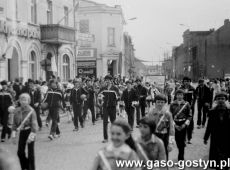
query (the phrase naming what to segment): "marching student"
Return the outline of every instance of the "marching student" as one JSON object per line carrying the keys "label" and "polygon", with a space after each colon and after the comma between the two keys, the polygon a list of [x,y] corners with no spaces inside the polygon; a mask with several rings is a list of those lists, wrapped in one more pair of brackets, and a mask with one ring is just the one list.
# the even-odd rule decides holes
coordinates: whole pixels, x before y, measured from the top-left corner
{"label": "marching student", "polygon": [[175,124],[175,139],[178,149],[179,152],[178,157],[178,161],[180,160],[184,160],[184,151],[186,144],[185,145],[187,127],[188,127],[190,122],[192,118],[191,110],[190,106],[188,102],[184,101],[184,91],[180,89],[176,91],[175,95],[176,99],[170,106],[170,111],[172,114]]}
{"label": "marching student", "polygon": [[84,128],[84,119],[85,119],[84,115],[86,115],[86,111],[85,106],[87,99],[88,92],[82,87],[82,80],[80,79],[75,79],[74,82],[74,87],[71,92],[70,101],[71,104],[73,109],[74,115],[74,130],[72,131],[78,131],[79,129],[78,125],[78,121],[79,121],[82,128]]}
{"label": "marching student", "polygon": [[[221,165],[220,164],[220,162],[223,161],[227,162],[230,157],[230,137],[229,133],[230,125],[230,109],[229,105],[225,104],[228,98],[227,94],[224,92],[220,92],[216,94],[215,98],[216,104],[209,112],[209,117],[207,126],[204,137],[204,144],[207,144],[208,139],[210,138],[209,160],[215,160],[217,164]],[[222,169],[226,170],[229,170],[229,167],[225,167]],[[220,166],[215,169],[220,170]],[[210,168],[214,168],[216,167],[212,167]]]}
{"label": "marching student", "polygon": [[169,144],[171,145],[174,141],[175,135],[174,122],[171,113],[167,110],[166,106],[167,100],[166,96],[162,94],[158,94],[160,95],[156,95],[154,100],[155,104],[155,108],[151,108],[147,116],[148,118],[153,119],[156,125],[156,129],[155,133],[164,143],[165,148],[167,157],[168,159],[168,152],[169,152],[171,148],[168,147],[170,147]]}
{"label": "marching student", "polygon": [[188,127],[187,128],[187,141],[188,139],[187,143],[190,144],[191,144],[191,142],[194,126],[194,119],[193,121],[194,114],[195,104],[196,98],[195,89],[192,85],[191,87],[191,79],[187,77],[184,77],[182,83],[181,87],[179,88],[182,89],[184,92],[184,100],[190,104],[192,113],[192,118]]}
{"label": "marching student", "polygon": [[111,142],[105,147],[98,152],[94,161],[93,166],[91,170],[117,170],[115,169],[124,170],[140,170],[140,168],[136,167],[117,167],[116,161],[120,160],[124,160],[137,161],[138,157],[134,150],[130,148],[130,147],[126,142],[130,137],[131,133],[131,129],[128,123],[124,120],[116,120],[116,121],[112,123],[111,130]]}
{"label": "marching student", "polygon": [[86,81],[86,86],[85,88],[88,93],[88,97],[89,95],[87,102],[87,110],[88,108],[91,112],[92,118],[92,122],[94,126],[95,124],[96,119],[95,116],[95,107],[94,109],[95,105],[95,93],[94,88],[92,82],[92,80],[88,78]]}
{"label": "marching student", "polygon": [[[137,153],[139,158],[145,162],[145,163],[150,160],[154,162],[155,161],[161,161],[166,160],[166,156],[164,144],[162,140],[155,135],[156,127],[154,120],[153,120],[148,117],[145,117],[140,120],[139,128],[140,134],[140,136],[136,142]],[[142,169],[146,170],[147,169],[147,165],[145,168]]]}
{"label": "marching student", "polygon": [[139,127],[140,113],[141,111],[141,116],[144,117],[145,115],[146,100],[147,94],[147,90],[142,84],[142,80],[139,78],[137,78],[136,81],[137,84],[135,88],[136,92],[138,96],[139,101],[139,105],[137,106],[136,107],[136,114],[137,128]]}
{"label": "marching student", "polygon": [[103,112],[103,132],[104,140],[101,142],[105,143],[108,142],[108,134],[107,130],[108,122],[108,118],[110,118],[110,122],[113,123],[116,119],[116,111],[117,101],[119,97],[119,92],[118,88],[113,85],[112,84],[112,76],[108,75],[104,78],[106,86],[101,88],[99,92],[100,95],[101,93],[103,100],[102,108]]}
{"label": "marching student", "polygon": [[3,127],[1,135],[1,142],[5,142],[6,135],[7,133],[8,137],[9,139],[11,135],[11,130],[8,126],[9,113],[8,109],[13,103],[12,95],[11,94],[8,90],[7,83],[6,81],[3,81],[1,82],[2,90],[0,90],[0,120]]}
{"label": "marching student", "polygon": [[37,119],[39,128],[40,131],[42,127],[42,123],[40,115],[40,111],[39,104],[40,106],[42,96],[41,93],[40,89],[36,88],[35,84],[34,84],[35,82],[31,79],[28,80],[28,85],[26,86],[22,89],[22,93],[28,93],[30,95],[31,101],[30,105],[35,111],[37,115]]}
{"label": "marching student", "polygon": [[132,82],[130,81],[126,81],[127,88],[124,91],[122,95],[121,100],[122,101],[125,103],[125,110],[127,114],[128,118],[128,122],[131,127],[131,129],[133,129],[134,123],[134,116],[135,106],[133,104],[138,101],[138,98],[136,92],[132,87]]}
{"label": "marching student", "polygon": [[43,103],[47,103],[45,105],[47,106],[49,111],[49,115],[52,121],[51,129],[50,130],[50,135],[47,137],[51,140],[52,140],[56,137],[60,137],[60,130],[58,124],[60,120],[59,114],[63,109],[65,107],[64,96],[62,92],[58,87],[58,84],[56,80],[52,79],[51,78],[50,83],[49,81],[50,87],[44,99]]}
{"label": "marching student", "polygon": [[207,116],[207,112],[208,112],[210,105],[211,107],[212,99],[213,99],[211,93],[210,89],[208,88],[204,82],[204,79],[200,79],[198,82],[199,84],[195,91],[197,98],[198,115],[197,126],[198,129],[205,127],[206,120]]}
{"label": "marching student", "polygon": [[[14,121],[12,129],[12,138],[14,143],[16,143],[16,132],[20,133],[19,134],[18,148],[18,152],[17,152],[20,162],[21,166],[23,170],[35,170],[35,159],[34,146],[37,128],[37,121],[36,114],[34,110],[30,105],[31,100],[29,94],[25,93],[22,93],[19,97],[20,107],[16,108],[14,112]],[[28,145],[28,154],[24,153],[26,152],[26,145]]]}

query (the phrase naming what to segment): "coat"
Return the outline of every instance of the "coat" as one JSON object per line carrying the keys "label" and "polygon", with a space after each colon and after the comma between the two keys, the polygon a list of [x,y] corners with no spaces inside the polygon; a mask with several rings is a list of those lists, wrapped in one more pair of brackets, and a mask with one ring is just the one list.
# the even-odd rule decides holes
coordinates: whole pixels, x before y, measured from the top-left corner
{"label": "coat", "polygon": [[211,104],[212,102],[212,98],[213,100],[212,95],[210,89],[210,88],[205,85],[204,84],[203,89],[199,84],[195,91],[196,97],[199,103],[204,103],[202,104],[206,103]]}
{"label": "coat", "polygon": [[126,109],[127,108],[131,108],[132,106],[132,102],[134,101],[138,101],[138,98],[135,90],[133,89],[132,88],[129,92],[128,89],[125,89],[122,95],[121,100],[122,101],[124,101]]}
{"label": "coat", "polygon": [[209,111],[209,117],[207,126],[204,137],[204,141],[207,141],[210,137],[210,146],[209,159],[211,160],[215,160],[217,161],[221,159],[225,159],[225,160],[230,157],[230,136],[229,132],[230,126],[230,109],[226,107],[224,107],[216,106],[216,107]]}

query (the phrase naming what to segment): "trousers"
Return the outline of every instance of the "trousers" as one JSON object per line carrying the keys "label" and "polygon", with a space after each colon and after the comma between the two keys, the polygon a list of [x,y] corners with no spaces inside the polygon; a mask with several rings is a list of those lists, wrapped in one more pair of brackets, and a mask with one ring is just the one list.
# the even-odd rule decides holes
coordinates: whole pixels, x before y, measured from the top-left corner
{"label": "trousers", "polygon": [[175,139],[179,153],[178,154],[178,161],[180,160],[184,160],[184,150],[186,145],[185,144],[186,136],[186,132],[187,128],[182,129],[181,131],[178,131],[176,128],[175,131]]}
{"label": "trousers", "polygon": [[[27,129],[29,130],[23,130],[21,131],[19,136],[18,151],[17,153],[18,155],[22,170],[26,170],[24,169],[31,170],[35,170],[35,164],[34,147],[34,142],[27,144],[27,140],[29,135],[31,131],[31,129]],[[28,156],[26,156],[26,144],[28,147]]]}
{"label": "trousers", "polygon": [[103,135],[105,140],[108,140],[108,118],[109,118],[111,123],[113,123],[116,119],[116,107],[103,107]]}
{"label": "trousers", "polygon": [[134,113],[135,109],[132,107],[126,107],[125,110],[127,114],[128,118],[128,122],[131,127],[132,129],[134,125]]}

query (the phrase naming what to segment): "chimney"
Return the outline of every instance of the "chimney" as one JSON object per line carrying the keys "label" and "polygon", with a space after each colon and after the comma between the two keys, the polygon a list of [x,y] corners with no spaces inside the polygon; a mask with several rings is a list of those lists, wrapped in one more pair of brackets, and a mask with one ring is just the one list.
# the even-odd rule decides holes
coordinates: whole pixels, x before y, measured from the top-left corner
{"label": "chimney", "polygon": [[225,19],[224,21],[224,25],[226,25],[230,23],[229,19]]}

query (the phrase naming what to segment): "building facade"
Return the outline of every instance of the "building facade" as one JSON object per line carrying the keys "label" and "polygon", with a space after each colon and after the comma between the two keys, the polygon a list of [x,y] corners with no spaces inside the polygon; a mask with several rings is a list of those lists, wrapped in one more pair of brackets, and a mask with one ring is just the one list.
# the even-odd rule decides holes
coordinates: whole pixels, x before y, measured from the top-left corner
{"label": "building facade", "polygon": [[96,3],[92,1],[85,0],[79,2],[79,7],[76,13],[76,22],[78,26],[78,36],[77,65],[78,75],[82,75],[99,77],[104,76],[108,74],[115,75],[119,74],[123,76],[124,74],[124,55],[122,54],[123,40],[123,27],[125,23],[122,11],[121,6],[116,6],[112,7],[102,4]]}
{"label": "building facade", "polygon": [[12,81],[16,78],[21,78],[24,82],[29,78],[35,79],[48,80],[52,74],[58,76],[64,81],[65,81],[76,75],[75,72],[70,71],[75,68],[75,59],[74,55],[75,43],[75,34],[73,14],[69,11],[73,10],[74,5],[72,0],[1,0],[0,3],[0,80],[8,80]]}

